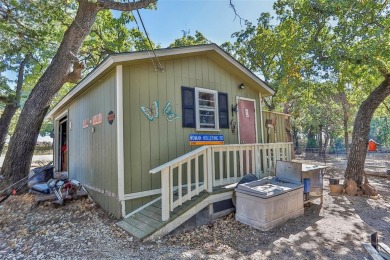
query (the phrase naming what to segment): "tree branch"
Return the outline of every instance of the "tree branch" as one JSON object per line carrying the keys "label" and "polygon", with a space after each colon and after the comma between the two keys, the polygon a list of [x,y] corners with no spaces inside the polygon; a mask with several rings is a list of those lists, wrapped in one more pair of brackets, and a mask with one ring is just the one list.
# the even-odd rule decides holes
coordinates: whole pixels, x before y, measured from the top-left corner
{"label": "tree branch", "polygon": [[390,114],[390,107],[384,102],[381,103],[385,106],[385,107]]}
{"label": "tree branch", "polygon": [[145,8],[149,6],[150,4],[155,3],[158,1],[156,0],[140,0],[136,2],[127,2],[127,3],[111,1],[112,0],[98,0],[97,2],[101,9],[111,9],[121,11],[130,11]]}
{"label": "tree branch", "polygon": [[246,22],[244,21],[247,21],[241,17],[237,12],[235,6],[232,2],[232,0],[230,0],[229,5],[233,10],[235,15],[235,19],[234,17],[235,20],[238,16],[240,22],[240,26],[242,21]]}

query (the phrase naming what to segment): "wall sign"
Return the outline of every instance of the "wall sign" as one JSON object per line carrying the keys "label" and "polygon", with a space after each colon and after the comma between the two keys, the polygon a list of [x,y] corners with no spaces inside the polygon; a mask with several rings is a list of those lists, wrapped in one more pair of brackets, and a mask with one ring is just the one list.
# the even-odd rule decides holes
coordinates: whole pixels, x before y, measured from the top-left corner
{"label": "wall sign", "polygon": [[102,113],[100,113],[98,114],[93,116],[92,119],[92,125],[94,125],[101,124],[102,122]]}
{"label": "wall sign", "polygon": [[245,117],[248,118],[249,118],[249,110],[247,109],[243,110],[245,111]]}
{"label": "wall sign", "polygon": [[107,116],[107,120],[110,125],[112,125],[115,119],[115,114],[111,109]]}
{"label": "wall sign", "polygon": [[84,128],[88,128],[89,124],[89,119],[84,119],[82,124],[83,128],[84,130]]}
{"label": "wall sign", "polygon": [[189,137],[189,144],[192,145],[215,145],[224,144],[224,136],[221,134],[216,135],[202,134],[190,134]]}

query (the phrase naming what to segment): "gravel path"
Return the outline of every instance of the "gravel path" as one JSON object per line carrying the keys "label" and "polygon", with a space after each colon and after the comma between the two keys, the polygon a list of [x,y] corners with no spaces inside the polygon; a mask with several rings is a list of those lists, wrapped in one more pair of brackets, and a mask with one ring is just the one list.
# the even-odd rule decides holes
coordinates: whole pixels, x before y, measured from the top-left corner
{"label": "gravel path", "polygon": [[[375,199],[363,197],[329,196],[327,188],[329,182],[325,181],[325,192],[323,208],[316,204],[306,207],[304,216],[289,221],[267,232],[260,231],[235,221],[233,214],[211,223],[186,232],[167,236],[155,242],[139,242],[115,225],[116,220],[103,211],[89,199],[68,202],[64,207],[55,207],[50,203],[34,204],[32,195],[13,196],[0,206],[0,259],[49,259],[56,258],[107,259],[247,259],[364,259],[367,255],[360,243],[369,242],[369,235],[376,230],[380,233],[381,241],[390,244],[390,179],[370,177],[370,182],[378,189],[380,196]],[[334,174],[342,174],[336,170]]]}

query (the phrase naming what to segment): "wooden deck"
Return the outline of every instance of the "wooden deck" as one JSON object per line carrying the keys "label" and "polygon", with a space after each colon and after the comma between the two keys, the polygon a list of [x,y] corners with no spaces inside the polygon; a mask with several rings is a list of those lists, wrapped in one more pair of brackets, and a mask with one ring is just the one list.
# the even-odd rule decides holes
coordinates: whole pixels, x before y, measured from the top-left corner
{"label": "wooden deck", "polygon": [[210,204],[216,202],[231,198],[235,187],[231,185],[228,187],[218,187],[211,193],[204,191],[198,195],[193,197],[191,200],[187,201],[180,206],[174,209],[174,211],[170,213],[170,218],[166,221],[162,221],[162,217],[161,200],[154,203],[132,215],[116,223],[120,227],[125,230],[138,239],[142,240],[160,237],[167,234],[177,227],[179,226]]}

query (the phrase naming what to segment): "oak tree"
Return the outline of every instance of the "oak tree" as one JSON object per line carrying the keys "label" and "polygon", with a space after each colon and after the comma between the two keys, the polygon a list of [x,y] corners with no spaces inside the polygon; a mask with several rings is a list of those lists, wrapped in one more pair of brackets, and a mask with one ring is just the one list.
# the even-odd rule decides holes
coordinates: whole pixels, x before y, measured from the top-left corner
{"label": "oak tree", "polygon": [[22,109],[15,131],[10,141],[9,147],[0,173],[5,176],[5,185],[16,181],[24,177],[29,170],[35,145],[41,124],[50,106],[52,100],[63,85],[67,82],[76,82],[81,76],[81,72],[84,65],[77,57],[83,42],[90,33],[99,12],[106,10],[130,11],[148,7],[151,4],[156,3],[157,0],[141,0],[133,2],[125,2],[110,0],[77,0],[77,9],[71,22],[64,33],[60,44],[50,63],[32,90]]}

